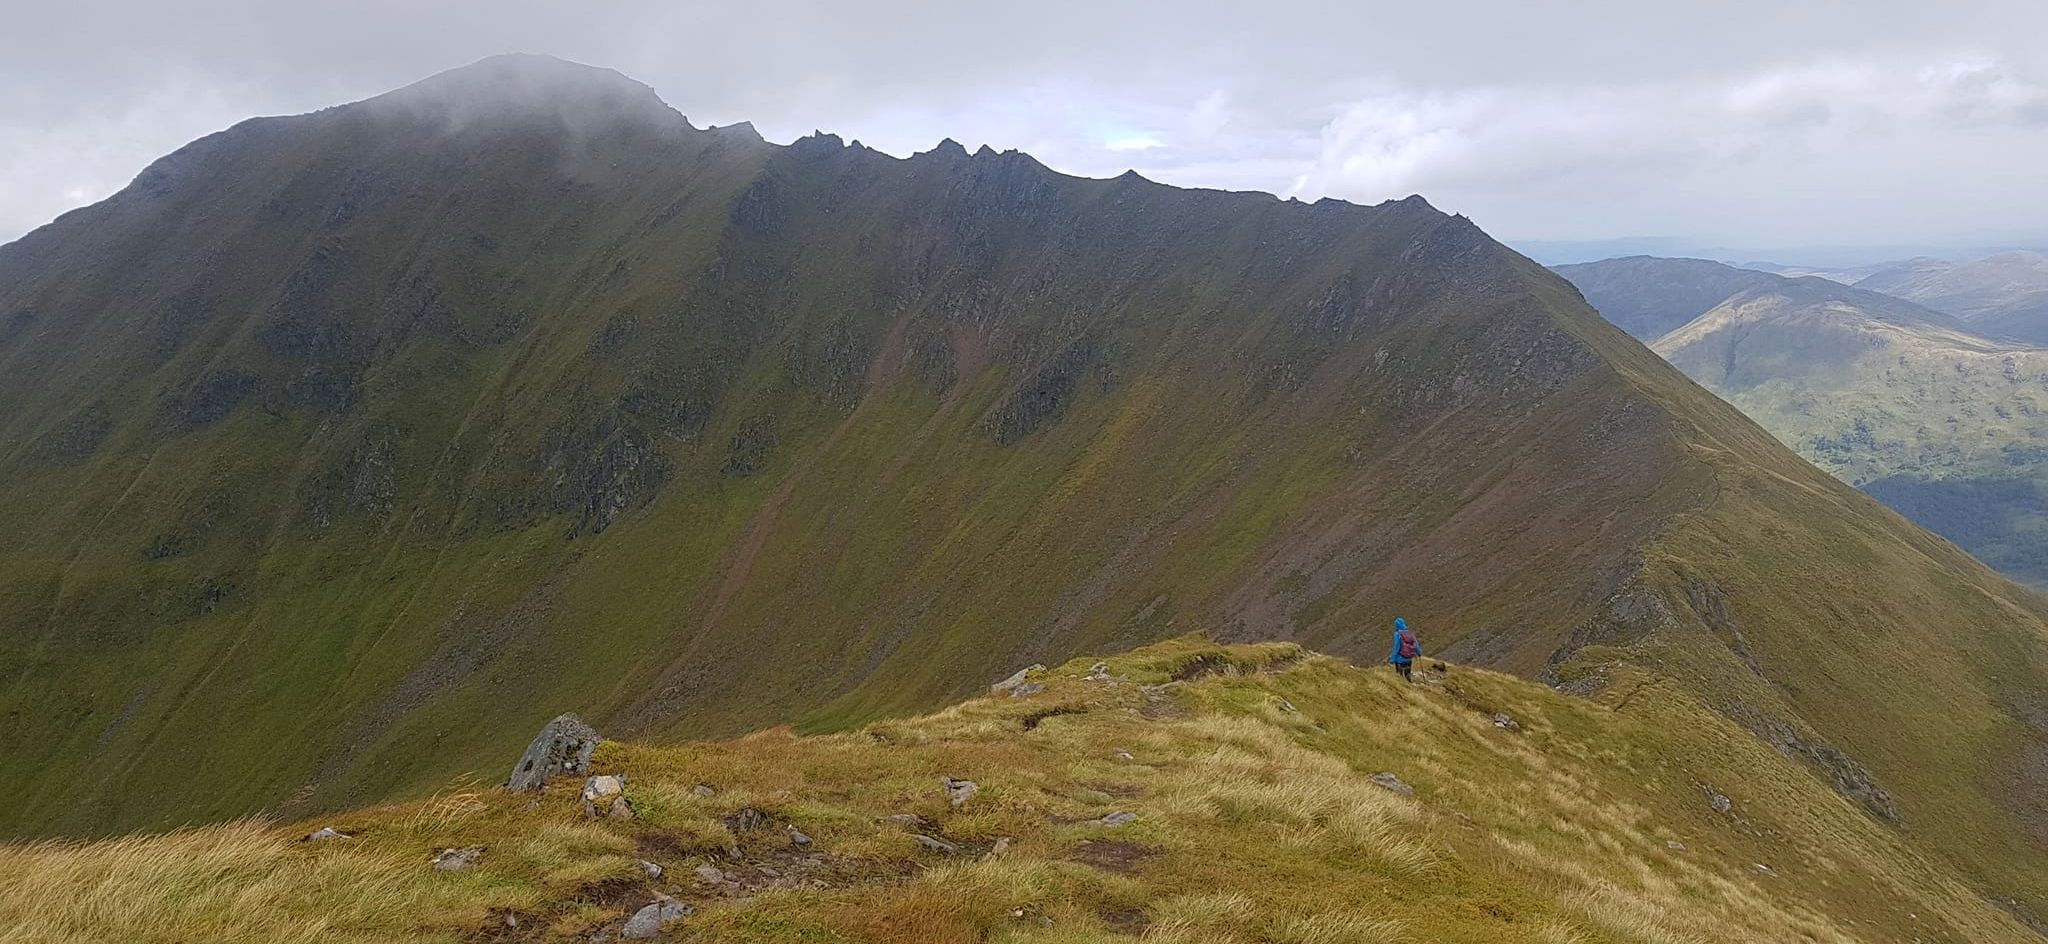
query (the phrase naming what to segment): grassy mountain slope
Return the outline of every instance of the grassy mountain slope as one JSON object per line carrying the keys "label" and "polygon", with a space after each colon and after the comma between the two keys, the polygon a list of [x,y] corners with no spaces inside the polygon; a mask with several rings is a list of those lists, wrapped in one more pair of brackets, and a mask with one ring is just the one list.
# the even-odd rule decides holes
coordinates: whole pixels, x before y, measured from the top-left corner
{"label": "grassy mountain slope", "polygon": [[1587,263],[1556,266],[1554,270],[1572,282],[1594,308],[1610,321],[1646,343],[1676,329],[1733,294],[1777,282],[1771,275],[1707,260],[1632,256]]}
{"label": "grassy mountain slope", "polygon": [[2048,434],[2048,350],[1987,339],[1914,306],[1811,283],[1740,294],[1655,343],[1654,349],[1823,467],[1958,543],[2001,571],[2038,585],[2048,584]]}
{"label": "grassy mountain slope", "polygon": [[2048,630],[2041,602],[1811,466],[1598,317],[1565,282],[1416,198],[1368,207],[1061,177],[1019,154],[942,147],[903,161],[821,135],[774,147],[743,126],[698,131],[628,79],[550,60],[492,60],[367,103],[241,125],[168,156],[114,196],[0,250],[0,666],[0,707],[26,751],[0,756],[0,830],[19,835],[113,832],[272,809],[292,816],[433,790],[451,773],[511,755],[547,716],[576,709],[616,736],[661,740],[728,735],[778,723],[829,731],[944,704],[1021,665],[1202,630],[1233,640],[1291,637],[1340,654],[1380,657],[1387,618],[1402,612],[1446,655],[1594,693],[1649,669],[1743,726],[1994,894],[2041,909]]}
{"label": "grassy mountain slope", "polygon": [[[670,894],[695,910],[667,926],[670,939],[745,942],[1159,941],[1324,944],[1371,942],[2001,942],[2035,936],[1782,756],[1664,684],[1641,684],[1596,703],[1460,666],[1415,685],[1280,644],[1224,648],[1184,639],[1113,659],[1098,678],[1080,660],[1034,677],[1047,689],[1027,697],[987,696],[932,715],[819,738],[772,731],[735,741],[662,747],[607,742],[595,759],[600,771],[623,773],[636,819],[584,819],[575,780],[558,781],[536,801],[490,789],[451,789],[428,801],[341,814],[330,822],[351,838],[294,842],[329,819],[285,827],[245,823],[90,844],[0,847],[0,917],[12,942],[66,941],[113,935],[142,941],[576,941],[618,930],[635,911]],[[476,871],[450,874],[427,867],[433,851],[482,846]],[[945,775],[973,779],[981,789],[956,807],[939,783]],[[1384,770],[1413,788],[1404,796],[1369,779]],[[956,846],[952,853],[921,847],[918,832]],[[1121,827],[1090,822],[1120,812],[1136,816]]]}

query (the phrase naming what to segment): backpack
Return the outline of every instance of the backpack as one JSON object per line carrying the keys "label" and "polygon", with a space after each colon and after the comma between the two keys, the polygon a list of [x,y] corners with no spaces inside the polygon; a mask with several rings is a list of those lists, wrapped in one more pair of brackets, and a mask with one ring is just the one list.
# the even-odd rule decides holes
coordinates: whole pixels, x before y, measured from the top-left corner
{"label": "backpack", "polygon": [[1412,660],[1420,654],[1419,645],[1413,631],[1403,630],[1398,637],[1397,651],[1400,658]]}

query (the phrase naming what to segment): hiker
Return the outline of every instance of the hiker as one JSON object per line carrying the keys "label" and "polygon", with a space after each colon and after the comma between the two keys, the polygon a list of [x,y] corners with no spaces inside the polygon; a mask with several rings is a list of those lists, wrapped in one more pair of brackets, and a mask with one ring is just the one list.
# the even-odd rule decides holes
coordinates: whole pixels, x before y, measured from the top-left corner
{"label": "hiker", "polygon": [[1397,617],[1394,622],[1393,646],[1388,661],[1405,681],[1413,681],[1411,676],[1413,660],[1419,657],[1422,653],[1419,641],[1413,631],[1409,629],[1404,619]]}

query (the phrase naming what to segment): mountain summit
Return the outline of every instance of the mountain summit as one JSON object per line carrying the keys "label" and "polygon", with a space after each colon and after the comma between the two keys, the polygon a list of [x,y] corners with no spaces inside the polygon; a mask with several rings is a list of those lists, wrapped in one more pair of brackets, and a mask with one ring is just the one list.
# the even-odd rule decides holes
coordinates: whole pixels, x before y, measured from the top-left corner
{"label": "mountain summit", "polygon": [[1405,615],[1435,652],[1588,693],[1668,683],[1764,740],[1858,810],[1956,860],[1997,898],[2046,902],[2039,699],[2048,686],[2044,603],[1810,465],[1600,318],[1565,281],[1419,199],[1364,206],[1061,176],[1023,155],[945,147],[901,160],[821,134],[779,147],[741,129],[698,130],[613,73],[525,58],[489,61],[362,104],[244,123],[179,150],[117,195],[0,248],[0,665],[0,705],[22,750],[0,757],[0,828],[17,835],[93,833],[274,810],[294,815],[435,789],[459,772],[502,763],[548,718],[572,710],[613,736],[710,737],[787,723],[815,732],[934,707],[1025,666],[1202,630],[1227,639],[1288,638],[1370,662],[1385,657],[1391,617]]}

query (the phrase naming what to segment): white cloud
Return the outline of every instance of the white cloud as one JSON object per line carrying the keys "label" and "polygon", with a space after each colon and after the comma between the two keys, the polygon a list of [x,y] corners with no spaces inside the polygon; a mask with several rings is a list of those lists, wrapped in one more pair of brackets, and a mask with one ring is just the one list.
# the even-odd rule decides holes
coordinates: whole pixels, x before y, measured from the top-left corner
{"label": "white cloud", "polygon": [[[1353,99],[1322,127],[1318,151],[1291,185],[1303,197],[1329,195],[1370,202],[1418,192],[1509,230],[1548,236],[1585,236],[1584,220],[1597,220],[1608,233],[1673,231],[1653,214],[1630,214],[1627,205],[1652,207],[1669,218],[1717,222],[1722,238],[1740,238],[1727,224],[1750,226],[1752,241],[1788,234],[1825,239],[1846,220],[1876,220],[1870,199],[1881,194],[1899,211],[1963,199],[2008,224],[2025,225],[2009,204],[2000,208],[1971,173],[1987,167],[2009,168],[1995,178],[2007,197],[2040,206],[2044,190],[2023,167],[2048,158],[2048,87],[1995,58],[1971,55],[1910,64],[1838,59],[1679,82],[1480,87],[1444,92],[1389,87]],[[1777,197],[1788,210],[1824,192],[1838,199],[1836,213],[1779,219],[1740,216],[1728,221],[1727,204],[1754,206],[1756,196]],[[1991,219],[1939,220],[1940,237]],[[1879,238],[1905,237],[1896,224]]]}

